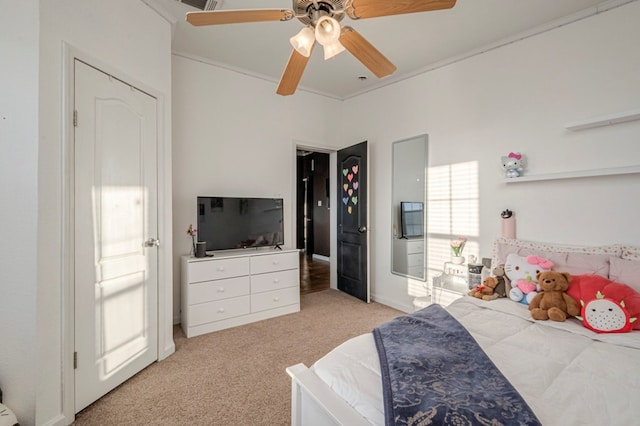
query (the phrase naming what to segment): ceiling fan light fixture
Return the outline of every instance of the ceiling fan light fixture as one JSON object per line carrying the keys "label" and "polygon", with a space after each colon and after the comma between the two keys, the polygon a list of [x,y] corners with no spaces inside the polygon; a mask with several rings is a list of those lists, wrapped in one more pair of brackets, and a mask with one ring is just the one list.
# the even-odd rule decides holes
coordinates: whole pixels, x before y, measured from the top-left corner
{"label": "ceiling fan light fixture", "polygon": [[315,37],[318,42],[319,43],[324,46],[331,44],[335,42],[339,39],[341,31],[340,25],[337,20],[329,16],[325,15],[318,19],[315,28]]}
{"label": "ceiling fan light fixture", "polygon": [[309,26],[305,27],[299,32],[294,36],[290,38],[290,42],[292,46],[297,52],[306,57],[310,56],[313,45],[315,41],[314,30]]}
{"label": "ceiling fan light fixture", "polygon": [[323,46],[324,54],[324,59],[327,60],[337,55],[345,50],[345,47],[337,40],[334,42]]}

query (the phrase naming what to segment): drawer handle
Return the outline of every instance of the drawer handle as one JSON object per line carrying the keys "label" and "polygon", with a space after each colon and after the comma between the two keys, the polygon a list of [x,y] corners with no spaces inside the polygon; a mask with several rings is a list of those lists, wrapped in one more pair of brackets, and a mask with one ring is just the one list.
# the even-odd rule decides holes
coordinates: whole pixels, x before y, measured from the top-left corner
{"label": "drawer handle", "polygon": [[225,288],[221,287],[217,290],[219,293],[223,293],[225,292]]}
{"label": "drawer handle", "polygon": [[279,297],[274,297],[273,300],[274,302],[278,302],[280,300]]}
{"label": "drawer handle", "polygon": [[277,283],[276,284],[280,282],[280,280],[276,278],[274,280],[273,278],[273,283]]}
{"label": "drawer handle", "polygon": [[226,271],[225,270],[225,269],[222,265],[220,268],[219,266],[217,270],[220,272]]}
{"label": "drawer handle", "polygon": [[224,313],[225,311],[225,309],[223,308],[219,308],[218,311],[218,313]]}
{"label": "drawer handle", "polygon": [[271,263],[274,265],[278,265],[279,263],[279,261],[275,260]]}

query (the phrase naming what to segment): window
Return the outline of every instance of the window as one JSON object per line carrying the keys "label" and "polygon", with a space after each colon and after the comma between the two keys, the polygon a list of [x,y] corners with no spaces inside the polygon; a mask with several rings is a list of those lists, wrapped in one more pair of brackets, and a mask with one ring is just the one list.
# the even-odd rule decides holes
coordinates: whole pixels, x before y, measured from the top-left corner
{"label": "window", "polygon": [[479,248],[478,244],[479,228],[479,192],[478,161],[473,161],[429,168],[427,183],[427,243],[428,247],[427,270],[427,282],[432,282],[433,277],[439,275],[443,269],[444,262],[448,261],[452,255],[449,241],[462,237],[468,238],[462,254],[468,258],[469,253],[478,256]]}

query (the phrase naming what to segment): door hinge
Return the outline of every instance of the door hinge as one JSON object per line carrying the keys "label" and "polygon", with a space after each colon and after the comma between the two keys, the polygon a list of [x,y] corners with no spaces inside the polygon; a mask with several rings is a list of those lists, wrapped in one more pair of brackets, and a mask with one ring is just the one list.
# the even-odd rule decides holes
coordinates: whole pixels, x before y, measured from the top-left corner
{"label": "door hinge", "polygon": [[74,369],[77,369],[77,352],[74,352],[73,359]]}
{"label": "door hinge", "polygon": [[78,115],[77,110],[74,110],[73,115],[73,123],[74,127],[77,127],[78,123]]}

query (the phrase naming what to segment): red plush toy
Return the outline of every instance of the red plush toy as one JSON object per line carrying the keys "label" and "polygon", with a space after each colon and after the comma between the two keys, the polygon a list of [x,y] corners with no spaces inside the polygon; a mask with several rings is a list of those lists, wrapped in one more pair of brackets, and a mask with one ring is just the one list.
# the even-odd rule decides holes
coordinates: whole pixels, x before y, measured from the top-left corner
{"label": "red plush toy", "polygon": [[640,322],[636,321],[640,314],[640,294],[627,285],[609,280],[597,275],[576,275],[567,291],[568,294],[582,305],[580,317],[585,327],[599,333],[617,333],[628,332],[634,329],[640,329]]}
{"label": "red plush toy", "polygon": [[598,291],[595,299],[585,303],[581,301],[582,304],[581,315],[576,317],[583,321],[583,325],[593,331],[601,333],[619,333],[632,331],[633,327],[632,324],[637,318],[631,318],[623,300],[619,302],[613,299],[607,298]]}

